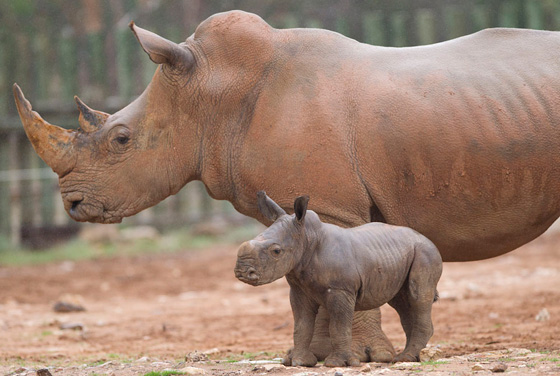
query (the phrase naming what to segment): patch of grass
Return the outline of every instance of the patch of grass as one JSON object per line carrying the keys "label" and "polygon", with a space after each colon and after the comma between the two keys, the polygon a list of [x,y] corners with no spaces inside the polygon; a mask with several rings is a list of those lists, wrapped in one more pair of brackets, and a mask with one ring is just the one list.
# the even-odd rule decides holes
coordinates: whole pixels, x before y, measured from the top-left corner
{"label": "patch of grass", "polygon": [[447,364],[450,362],[446,361],[436,361],[432,360],[430,361],[426,361],[419,363],[423,366],[430,365],[436,365]]}
{"label": "patch of grass", "polygon": [[131,363],[136,359],[128,357],[126,355],[114,353],[110,353],[106,355],[109,360],[115,360],[121,363]]}
{"label": "patch of grass", "polygon": [[505,357],[503,358],[499,358],[498,361],[505,362],[513,362],[518,360],[519,359],[507,358],[509,357]]}
{"label": "patch of grass", "polygon": [[165,376],[180,375],[184,375],[185,373],[180,371],[176,371],[170,370],[168,371],[152,371],[145,374],[143,375],[146,376]]}
{"label": "patch of grass", "polygon": [[275,353],[269,352],[260,352],[254,353],[248,352],[244,352],[240,355],[242,355],[244,359],[252,360],[259,359],[267,359],[275,357],[277,357]]}
{"label": "patch of grass", "polygon": [[551,352],[547,350],[539,350],[535,349],[531,349],[529,350],[533,353],[548,354]]}
{"label": "patch of grass", "polygon": [[228,355],[225,360],[225,362],[230,363],[234,363],[240,361],[242,358],[242,356],[238,354],[231,354],[233,355]]}
{"label": "patch of grass", "polygon": [[93,361],[95,362],[88,363],[86,364],[90,367],[95,367],[103,364],[107,362],[106,361],[105,359],[100,359],[102,360]]}
{"label": "patch of grass", "polygon": [[256,360],[265,359],[280,358],[284,357],[278,353],[274,352],[268,352],[243,352],[239,354],[231,354],[226,357],[225,361],[228,363],[234,363],[243,360]]}
{"label": "patch of grass", "polygon": [[545,358],[541,361],[556,362],[560,362],[560,358]]}
{"label": "patch of grass", "polygon": [[77,261],[83,259],[89,259],[99,255],[93,247],[82,241],[78,240],[74,240],[59,246],[43,251],[32,251],[24,249],[17,249],[12,247],[0,250],[0,264],[16,266],[21,265],[31,265],[66,260],[70,260]]}
{"label": "patch of grass", "polygon": [[44,337],[49,336],[53,334],[53,332],[48,330],[44,330],[46,331],[41,332],[41,336]]}

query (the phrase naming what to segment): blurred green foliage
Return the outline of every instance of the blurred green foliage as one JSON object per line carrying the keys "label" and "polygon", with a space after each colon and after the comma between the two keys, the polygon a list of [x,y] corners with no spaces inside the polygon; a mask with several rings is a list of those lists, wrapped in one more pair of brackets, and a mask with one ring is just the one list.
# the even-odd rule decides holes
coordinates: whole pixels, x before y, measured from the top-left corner
{"label": "blurred green foliage", "polygon": [[40,251],[35,251],[18,248],[14,248],[6,238],[0,235],[0,266],[11,266],[34,265],[67,260],[73,261],[86,260],[106,257],[131,256],[150,253],[151,254],[187,251],[196,251],[212,246],[228,244],[237,245],[244,241],[257,235],[262,229],[260,225],[251,224],[243,226],[234,226],[218,236],[194,234],[186,228],[171,230],[156,238],[131,240],[119,239],[112,241],[91,242],[78,238],[62,244]]}

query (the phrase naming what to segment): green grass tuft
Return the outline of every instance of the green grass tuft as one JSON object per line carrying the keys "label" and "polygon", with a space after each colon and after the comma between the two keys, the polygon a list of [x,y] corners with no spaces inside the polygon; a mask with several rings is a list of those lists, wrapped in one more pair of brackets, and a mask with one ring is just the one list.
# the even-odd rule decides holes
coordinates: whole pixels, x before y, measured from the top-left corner
{"label": "green grass tuft", "polygon": [[505,362],[513,362],[517,361],[517,359],[505,357],[501,358],[499,358],[498,361]]}
{"label": "green grass tuft", "polygon": [[176,371],[170,370],[168,371],[152,371],[145,374],[143,375],[146,376],[165,376],[180,375],[184,375],[185,373],[180,371]]}
{"label": "green grass tuft", "polygon": [[427,365],[436,365],[447,364],[450,362],[446,361],[436,361],[433,360],[429,361],[425,361],[420,363],[422,366]]}

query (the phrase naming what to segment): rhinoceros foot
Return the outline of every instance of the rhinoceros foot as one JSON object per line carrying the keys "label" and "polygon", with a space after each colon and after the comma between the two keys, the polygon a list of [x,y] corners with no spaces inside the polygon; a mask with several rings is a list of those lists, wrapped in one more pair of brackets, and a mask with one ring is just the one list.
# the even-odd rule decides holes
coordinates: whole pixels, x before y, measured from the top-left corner
{"label": "rhinoceros foot", "polygon": [[312,367],[317,364],[317,359],[315,355],[309,350],[305,351],[295,351],[292,349],[290,349],[284,358],[282,363],[286,366],[301,366]]}
{"label": "rhinoceros foot", "polygon": [[419,355],[415,355],[411,353],[407,352],[403,352],[399,354],[392,360],[393,363],[402,362],[418,362],[419,360]]}
{"label": "rhinoceros foot", "polygon": [[324,365],[327,367],[343,367],[347,366],[356,367],[360,365],[360,361],[356,355],[351,351],[344,352],[332,353],[325,359]]}

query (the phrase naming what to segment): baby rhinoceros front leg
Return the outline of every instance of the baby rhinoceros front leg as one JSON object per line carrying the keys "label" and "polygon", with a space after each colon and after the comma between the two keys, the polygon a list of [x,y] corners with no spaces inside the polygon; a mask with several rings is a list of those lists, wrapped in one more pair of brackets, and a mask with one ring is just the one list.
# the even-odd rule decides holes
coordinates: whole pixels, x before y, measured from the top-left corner
{"label": "baby rhinoceros front leg", "polygon": [[346,291],[331,289],[329,288],[325,297],[326,307],[330,317],[329,324],[329,330],[332,343],[332,351],[325,360],[325,366],[330,367],[359,366],[360,364],[359,358],[351,351],[352,335],[352,322],[356,300],[355,296]]}
{"label": "baby rhinoceros front leg", "polygon": [[294,331],[293,335],[294,343],[294,347],[284,358],[282,363],[286,366],[303,366],[312,367],[317,364],[317,357],[311,352],[310,347],[314,330],[315,320],[318,308],[317,304],[307,298],[303,292],[299,287],[291,285],[290,294],[290,301],[294,317]]}

